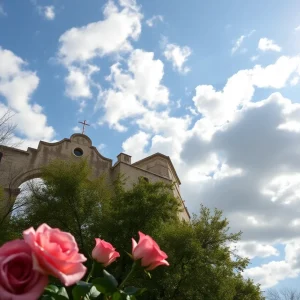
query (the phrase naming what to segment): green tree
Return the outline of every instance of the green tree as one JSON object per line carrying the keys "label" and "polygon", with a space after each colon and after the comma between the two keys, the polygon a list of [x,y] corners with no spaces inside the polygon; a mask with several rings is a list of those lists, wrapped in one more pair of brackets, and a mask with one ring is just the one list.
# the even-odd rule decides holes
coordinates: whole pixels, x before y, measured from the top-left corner
{"label": "green tree", "polygon": [[153,271],[151,281],[144,272],[137,273],[133,279],[140,287],[147,287],[148,291],[144,294],[142,299],[149,300],[153,299],[218,300],[245,300],[250,299],[257,300],[262,299],[260,288],[251,281],[243,279],[241,273],[247,266],[249,260],[238,256],[231,252],[229,244],[240,239],[241,233],[229,233],[229,223],[219,210],[212,211],[202,206],[199,215],[194,217],[189,223],[179,221],[178,216],[180,211],[178,201],[173,195],[172,190],[173,186],[161,182],[151,183],[141,180],[130,189],[125,189],[125,183],[121,175],[113,184],[109,185],[105,177],[91,179],[91,171],[85,161],[75,163],[56,161],[43,169],[44,185],[31,187],[32,193],[23,212],[11,220],[11,227],[14,232],[19,232],[31,226],[36,227],[44,222],[53,227],[58,227],[73,234],[84,254],[88,256],[94,246],[94,238],[99,237],[113,244],[122,255],[117,262],[109,266],[109,270],[114,274],[119,282],[123,280],[132,264],[131,258],[126,254],[131,252],[131,237],[138,239],[138,230],[153,237],[168,255],[169,267],[159,267]]}
{"label": "green tree", "polygon": [[[128,272],[131,265],[131,260],[126,253],[131,253],[131,238],[133,237],[138,241],[138,231],[151,235],[159,231],[168,224],[173,224],[178,222],[179,204],[177,200],[172,193],[173,186],[162,182],[150,183],[142,179],[130,189],[128,190],[124,189],[124,181],[119,177],[114,184],[114,192],[111,198],[103,203],[101,209],[101,216],[96,226],[101,230],[100,236],[104,239],[110,242],[122,253],[117,265],[113,265],[110,267],[120,282]],[[144,274],[136,274],[139,276]]]}
{"label": "green tree", "polygon": [[202,205],[199,216],[194,216],[190,224],[178,222],[168,225],[153,233],[159,244],[169,257],[170,266],[167,268],[157,268],[153,273],[153,279],[150,283],[149,289],[153,292],[149,295],[150,299],[187,299],[223,300],[262,299],[260,293],[259,287],[241,277],[240,272],[248,265],[248,259],[233,255],[227,243],[239,241],[241,233],[234,234],[228,233],[228,220],[222,217],[221,211],[216,210],[212,213]]}
{"label": "green tree", "polygon": [[36,228],[42,223],[46,223],[52,227],[58,227],[62,230],[72,233],[76,239],[81,250],[85,255],[89,254],[94,244],[91,230],[89,228],[96,223],[100,216],[100,207],[103,200],[110,197],[110,188],[106,181],[106,177],[102,176],[95,179],[91,179],[91,170],[84,159],[79,162],[70,162],[57,160],[52,162],[42,170],[42,174],[43,184],[31,184],[29,189],[30,193],[27,195],[26,204],[21,212],[15,217],[11,218],[11,226],[20,233],[25,229],[32,226]]}

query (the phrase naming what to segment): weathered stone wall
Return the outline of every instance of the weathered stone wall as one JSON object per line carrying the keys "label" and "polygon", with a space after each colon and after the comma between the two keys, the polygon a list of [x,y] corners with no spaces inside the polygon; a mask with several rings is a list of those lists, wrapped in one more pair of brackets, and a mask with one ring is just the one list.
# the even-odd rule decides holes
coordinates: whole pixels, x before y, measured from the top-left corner
{"label": "weathered stone wall", "polygon": [[[94,178],[106,173],[110,177],[111,174],[112,160],[102,156],[92,144],[91,140],[86,135],[78,134],[73,134],[70,139],[64,139],[61,141],[54,143],[40,142],[37,149],[29,148],[25,151],[8,147],[2,147],[3,157],[0,166],[0,186],[2,186],[6,192],[6,196],[12,190],[17,191],[20,185],[24,182],[31,179],[40,177],[41,173],[41,168],[56,159],[76,161],[83,158],[87,160],[92,169]],[[80,156],[76,156],[74,150],[77,149],[83,154]],[[2,208],[7,206],[8,203],[2,203]]]}
{"label": "weathered stone wall", "polygon": [[40,142],[37,149],[29,148],[25,151],[8,147],[2,147],[2,151],[4,155],[0,164],[0,186],[3,187],[6,194],[6,202],[0,204],[0,214],[3,214],[3,210],[8,207],[18,194],[20,185],[24,182],[31,179],[40,177],[42,167],[48,164],[53,160],[58,159],[69,161],[75,161],[83,158],[87,160],[92,169],[92,176],[95,178],[101,175],[106,174],[108,182],[112,182],[120,173],[125,175],[126,181],[126,188],[130,188],[134,183],[138,182],[139,177],[145,177],[151,182],[162,181],[168,183],[175,182],[176,186],[174,194],[179,200],[182,205],[183,211],[180,215],[181,219],[189,220],[188,214],[183,204],[179,191],[179,181],[175,174],[168,160],[163,155],[151,157],[149,160],[143,160],[139,163],[131,164],[130,156],[121,153],[118,157],[118,162],[112,167],[112,160],[107,158],[103,157],[93,145],[91,140],[86,135],[80,134],[74,134],[68,139],[64,139],[55,143]]}

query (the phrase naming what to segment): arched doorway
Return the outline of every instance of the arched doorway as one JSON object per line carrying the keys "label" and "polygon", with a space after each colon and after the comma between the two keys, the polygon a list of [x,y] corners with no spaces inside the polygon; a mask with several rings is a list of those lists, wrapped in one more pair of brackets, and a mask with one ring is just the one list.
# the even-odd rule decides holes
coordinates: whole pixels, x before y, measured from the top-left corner
{"label": "arched doorway", "polygon": [[38,178],[41,176],[41,168],[47,165],[53,160],[58,159],[71,161],[75,161],[81,159],[86,159],[91,167],[93,172],[93,176],[97,177],[104,173],[110,173],[112,166],[112,160],[104,157],[103,157],[93,145],[89,137],[83,134],[74,134],[68,139],[64,139],[58,142],[50,143],[40,141],[37,149],[29,148],[25,151],[10,147],[2,147],[3,156],[0,165],[0,186],[2,187],[3,191],[2,201],[0,203],[0,217],[7,214],[13,205],[16,198],[20,192],[19,186],[23,183],[31,179]]}

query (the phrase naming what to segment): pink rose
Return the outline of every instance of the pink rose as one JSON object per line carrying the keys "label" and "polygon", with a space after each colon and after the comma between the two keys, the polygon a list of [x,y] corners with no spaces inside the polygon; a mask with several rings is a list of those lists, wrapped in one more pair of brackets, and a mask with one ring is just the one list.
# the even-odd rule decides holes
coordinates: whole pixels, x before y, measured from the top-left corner
{"label": "pink rose", "polygon": [[105,267],[109,265],[116,260],[116,258],[120,257],[120,256],[119,252],[115,251],[115,248],[109,243],[105,241],[98,238],[95,238],[96,242],[96,245],[92,252],[92,257],[98,262],[103,264],[104,266]]}
{"label": "pink rose", "polygon": [[46,224],[42,224],[36,231],[31,227],[23,232],[23,236],[25,241],[31,248],[33,252],[34,264],[34,269],[43,273],[51,275],[60,279],[65,286],[69,286],[79,281],[86,273],[86,268],[82,263],[86,261],[85,256],[77,252],[79,251],[76,241],[70,233],[60,231],[59,229],[53,229]]}
{"label": "pink rose", "polygon": [[34,300],[39,298],[42,294],[46,285],[48,284],[48,277],[33,269],[32,251],[28,245],[22,240],[14,240],[4,244],[0,249],[0,299],[5,300],[27,300],[29,299]]}
{"label": "pink rose", "polygon": [[165,252],[162,251],[158,245],[150,236],[146,235],[139,231],[139,235],[140,239],[138,244],[132,237],[132,250],[133,260],[137,260],[141,259],[141,265],[147,269],[145,270],[152,270],[158,266],[161,265],[169,266],[169,263],[164,259],[168,258],[168,257]]}

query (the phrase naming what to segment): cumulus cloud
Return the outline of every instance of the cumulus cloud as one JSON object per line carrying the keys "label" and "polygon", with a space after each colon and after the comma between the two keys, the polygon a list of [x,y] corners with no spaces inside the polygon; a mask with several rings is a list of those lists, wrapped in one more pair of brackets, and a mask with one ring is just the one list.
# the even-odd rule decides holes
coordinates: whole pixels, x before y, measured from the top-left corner
{"label": "cumulus cloud", "polygon": [[[274,93],[268,98],[255,103],[251,102],[236,113],[230,123],[225,124],[213,133],[210,140],[203,139],[197,128],[193,128],[193,135],[185,140],[181,154],[181,158],[185,165],[180,174],[184,174],[182,192],[191,210],[196,211],[200,200],[205,205],[212,208],[217,207],[228,217],[233,231],[243,230],[243,241],[239,247],[242,254],[246,254],[250,257],[265,257],[279,254],[272,245],[283,242],[289,250],[292,239],[299,238],[299,232],[300,224],[298,207],[300,202],[299,191],[300,176],[299,129],[299,122],[297,118],[299,105],[291,102],[279,93]],[[287,277],[294,277],[300,274],[299,263],[299,255],[297,257],[278,262],[272,262],[262,266],[251,268],[245,271],[244,275],[253,278],[265,287],[271,287]],[[280,125],[293,121],[294,128],[285,128]],[[224,165],[228,166],[233,171],[224,176]]]}
{"label": "cumulus cloud", "polygon": [[6,106],[17,114],[14,115],[14,121],[18,124],[17,131],[30,140],[46,140],[48,141],[52,139],[54,135],[54,129],[50,126],[47,125],[47,118],[43,112],[42,107],[36,103],[31,103],[31,97],[33,93],[37,88],[39,83],[39,79],[35,72],[28,70],[26,62],[9,50],[0,47],[0,61],[5,62],[5,64],[0,64],[0,93],[6,100]]}
{"label": "cumulus cloud", "polygon": [[154,59],[154,53],[136,49],[131,53],[125,69],[118,62],[111,67],[111,72],[107,79],[110,83],[112,88],[100,92],[98,105],[105,109],[105,114],[101,121],[102,122],[106,122],[112,127],[120,131],[126,130],[126,127],[120,124],[120,121],[127,118],[140,115],[146,112],[148,108],[154,108],[158,106],[168,104],[169,100],[169,90],[161,83],[164,73],[164,64],[159,60]]}
{"label": "cumulus cloud", "polygon": [[[223,89],[218,92],[212,85],[200,85],[196,87],[196,93],[193,99],[193,101],[197,110],[206,120],[206,128],[212,130],[229,122],[235,118],[237,112],[243,107],[251,101],[256,87],[259,88],[271,88],[280,89],[287,85],[288,81],[293,74],[299,74],[300,58],[299,56],[292,57],[282,56],[273,64],[268,65],[264,67],[257,65],[250,69],[241,70],[239,71],[228,79]],[[202,129],[203,134],[210,134],[203,130]],[[211,126],[207,124],[211,122]]]}
{"label": "cumulus cloud", "polygon": [[175,44],[169,43],[166,44],[166,45],[163,53],[166,59],[172,63],[174,69],[181,73],[185,74],[189,72],[190,70],[185,64],[192,52],[190,48],[187,46],[180,46]]}
{"label": "cumulus cloud", "polygon": [[262,288],[266,289],[275,286],[278,282],[287,278],[294,278],[298,276],[299,272],[292,269],[288,262],[284,261],[273,261],[267,264],[264,264],[258,267],[255,267],[245,270],[243,275],[247,278],[252,278],[256,282],[261,284]]}
{"label": "cumulus cloud", "polygon": [[[299,212],[300,196],[300,151],[300,105],[286,98],[279,92],[273,92],[268,98],[252,101],[256,89],[267,88],[279,90],[289,85],[291,78],[299,76],[300,56],[288,57],[283,55],[273,63],[265,66],[257,65],[250,69],[241,70],[231,76],[222,89],[218,90],[212,85],[199,85],[195,90],[193,100],[197,115],[194,124],[188,116],[173,117],[170,111],[147,111],[137,117],[135,122],[141,131],[134,135],[135,139],[145,137],[141,142],[143,152],[137,154],[134,139],[128,138],[128,143],[123,144],[123,149],[139,157],[161,152],[170,156],[182,181],[181,192],[191,212],[198,212],[200,202],[212,209],[216,207],[223,210],[225,216],[229,219],[232,232],[243,231],[242,241],[236,245],[238,253],[252,258],[256,257],[267,258],[275,260],[260,266],[249,267],[244,273],[245,277],[251,277],[265,288],[273,286],[283,279],[298,276],[300,272],[300,258],[297,254],[300,224]],[[281,243],[285,248],[285,259],[278,260],[279,252],[275,247]]]}
{"label": "cumulus cloud", "polygon": [[155,15],[150,18],[146,20],[146,24],[150,27],[152,27],[159,22],[163,22],[163,20],[164,20],[162,15]]}
{"label": "cumulus cloud", "polygon": [[258,45],[258,49],[264,52],[267,51],[272,51],[279,52],[281,51],[281,47],[274,42],[273,40],[266,38],[261,38],[259,41]]}
{"label": "cumulus cloud", "polygon": [[142,16],[135,5],[135,1],[120,1],[121,9],[120,9],[111,1],[108,2],[104,9],[104,19],[97,22],[91,23],[85,26],[77,28],[75,27],[68,30],[60,36],[59,40],[60,44],[59,52],[58,54],[60,59],[65,65],[69,65],[73,63],[84,63],[96,57],[101,57],[105,55],[117,52],[128,51],[132,49],[130,39],[135,40],[139,37],[141,30],[141,20]]}
{"label": "cumulus cloud", "polygon": [[245,241],[240,241],[233,245],[232,244],[232,249],[236,251],[238,255],[242,256],[243,257],[249,257],[247,258],[252,259],[255,257],[264,257],[262,258],[273,256],[279,256],[279,252],[274,246],[267,244],[260,243],[253,241],[243,242]]}
{"label": "cumulus cloud", "polygon": [[84,98],[88,99],[92,97],[91,86],[92,82],[93,83],[91,78],[93,74],[101,70],[96,66],[92,65],[88,65],[80,68],[76,67],[69,67],[69,73],[65,79],[66,85],[66,95],[72,99],[75,99]]}
{"label": "cumulus cloud", "polygon": [[[85,26],[71,28],[61,35],[59,39],[60,46],[58,52],[58,60],[68,69],[69,73],[66,79],[67,86],[66,91],[67,95],[74,99],[85,98],[91,98],[91,93],[90,86],[92,82],[91,76],[96,70],[99,71],[99,67],[93,63],[93,59],[107,55],[127,52],[132,50],[131,41],[137,40],[141,31],[141,20],[143,16],[140,12],[139,8],[134,0],[119,0],[119,7],[112,1],[108,1],[103,11],[104,19],[97,22],[90,23]],[[86,70],[92,68],[94,71],[90,73]]]}
{"label": "cumulus cloud", "polygon": [[139,131],[139,132],[133,135],[123,142],[122,147],[125,153],[130,154],[132,157],[132,162],[138,161],[139,160],[145,157],[145,148],[148,146],[149,142],[150,135],[142,131]]}

